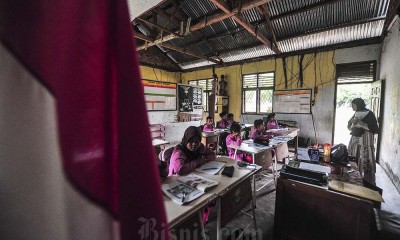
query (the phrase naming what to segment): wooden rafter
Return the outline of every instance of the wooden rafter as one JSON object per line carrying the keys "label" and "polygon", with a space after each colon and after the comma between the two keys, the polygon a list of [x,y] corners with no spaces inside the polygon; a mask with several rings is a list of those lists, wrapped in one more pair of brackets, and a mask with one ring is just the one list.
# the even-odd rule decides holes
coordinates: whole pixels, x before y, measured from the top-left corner
{"label": "wooden rafter", "polygon": [[[204,56],[200,54],[198,54],[184,48],[174,46],[170,44],[166,43],[162,43],[158,45],[160,45],[164,47],[181,53],[195,57],[201,59],[205,60],[218,64],[220,64],[220,61],[214,59],[209,57]],[[152,38],[145,35],[139,33],[135,33],[135,37],[146,41],[150,43],[152,43],[155,41]]]}
{"label": "wooden rafter", "polygon": [[177,17],[176,16],[162,10],[158,8],[156,8],[152,10],[154,12],[168,19],[175,21],[176,23],[180,23],[182,20]]}
{"label": "wooden rafter", "polygon": [[167,32],[175,36],[176,37],[182,38],[183,36],[178,33],[174,32],[173,31],[168,29],[164,27],[147,20],[142,18],[135,18],[138,20],[143,22],[147,24],[158,28],[163,31]]}
{"label": "wooden rafter", "polygon": [[[308,36],[309,35],[318,33],[335,29],[339,28],[352,26],[366,23],[385,19],[385,17],[377,17],[379,18],[374,18],[352,22],[347,23],[332,27],[318,30],[317,31],[313,31],[298,35],[295,35],[279,39],[276,41],[280,41],[292,39],[300,37]],[[262,46],[259,44],[250,44],[252,45],[243,46],[231,49],[224,51],[219,51],[219,55],[221,55],[228,54],[233,52],[247,49]],[[189,44],[194,46],[194,43]],[[376,41],[375,37],[373,41]],[[358,41],[362,42],[362,39]],[[363,39],[363,40],[368,41],[368,40]],[[210,40],[211,38],[207,39]],[[336,44],[339,45],[341,44]]]}
{"label": "wooden rafter", "polygon": [[[267,39],[264,35],[260,34],[257,32],[255,27],[251,25],[248,21],[241,16],[241,14],[236,14],[231,17],[234,21],[241,25],[244,28],[251,34],[254,36],[265,45],[269,47],[272,51],[278,54],[280,54],[281,53],[279,49],[271,43],[271,41]],[[226,13],[230,14],[231,12],[228,5],[224,1],[220,0],[209,0],[212,2],[219,8]]]}
{"label": "wooden rafter", "polygon": [[260,13],[264,15],[265,21],[267,28],[270,33],[272,37],[273,44],[279,49],[276,39],[275,31],[274,30],[272,24],[270,20],[269,13],[269,8],[265,5],[260,5],[262,6],[257,7]]}
{"label": "wooden rafter", "polygon": [[[218,22],[233,16],[241,12],[242,11],[246,11],[248,10],[267,3],[273,0],[254,0],[249,2],[242,5],[241,8],[234,8],[230,13],[222,12],[218,14],[214,15],[210,17],[205,17],[198,22],[198,23],[191,26],[190,28],[190,32],[193,32]],[[155,40],[153,45],[159,44],[163,42],[172,40],[176,38],[178,38],[172,34],[169,35],[162,37],[164,38],[159,38]],[[153,46],[150,44],[147,46],[143,45],[137,47],[137,51],[143,50],[149,46]]]}
{"label": "wooden rafter", "polygon": [[222,62],[222,58],[221,60],[219,52],[210,44],[210,43],[204,36],[203,39],[204,42],[211,51],[213,51],[214,54],[217,59],[221,61],[219,62]]}

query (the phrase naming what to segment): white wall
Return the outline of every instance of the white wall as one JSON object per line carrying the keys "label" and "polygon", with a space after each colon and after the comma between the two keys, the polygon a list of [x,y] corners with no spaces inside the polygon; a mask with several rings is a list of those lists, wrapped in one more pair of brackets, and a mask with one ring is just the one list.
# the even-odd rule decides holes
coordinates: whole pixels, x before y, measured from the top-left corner
{"label": "white wall", "polygon": [[395,24],[392,26],[388,35],[385,39],[382,49],[381,58],[380,79],[385,79],[386,83],[384,103],[384,115],[382,130],[380,157],[380,163],[394,183],[397,189],[400,191],[400,123],[400,106],[399,102],[400,98],[400,37],[400,21],[398,17]]}
{"label": "white wall", "polygon": [[71,239],[90,240],[111,240],[111,219],[106,213],[83,198],[69,186],[62,173],[60,153],[56,132],[55,109],[55,101],[45,88],[20,66],[4,47],[0,44],[0,201],[0,239],[27,240],[64,240]]}

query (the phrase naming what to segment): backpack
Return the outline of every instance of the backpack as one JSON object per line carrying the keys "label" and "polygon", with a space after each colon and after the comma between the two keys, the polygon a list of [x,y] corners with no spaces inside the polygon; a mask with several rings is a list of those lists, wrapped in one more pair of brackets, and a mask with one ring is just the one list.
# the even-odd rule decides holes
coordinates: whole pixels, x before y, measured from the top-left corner
{"label": "backpack", "polygon": [[343,144],[338,144],[334,146],[333,146],[331,150],[331,161],[334,162],[339,163],[346,162],[348,161],[348,157],[347,146]]}

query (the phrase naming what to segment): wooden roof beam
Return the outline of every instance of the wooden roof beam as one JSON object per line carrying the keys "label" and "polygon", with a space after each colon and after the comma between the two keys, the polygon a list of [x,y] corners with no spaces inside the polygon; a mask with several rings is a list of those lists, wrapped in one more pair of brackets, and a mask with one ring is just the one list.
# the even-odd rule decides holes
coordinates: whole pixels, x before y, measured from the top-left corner
{"label": "wooden roof beam", "polygon": [[[266,37],[262,35],[257,33],[256,28],[253,26],[245,19],[239,14],[237,14],[230,17],[244,28],[251,34],[254,36],[265,45],[269,47],[272,51],[278,54],[280,54],[281,53],[279,49],[271,43],[271,41],[266,38]],[[226,13],[231,13],[231,10],[230,10],[228,5],[224,1],[220,0],[209,0],[212,2],[219,8]]]}
{"label": "wooden roof beam", "polygon": [[[190,26],[190,33],[206,27],[215,23],[223,20],[233,16],[238,13],[242,11],[245,11],[272,1],[273,0],[254,0],[247,3],[243,4],[241,8],[236,8],[232,9],[232,11],[228,13],[224,12],[221,13],[210,17],[205,17],[196,24]],[[161,38],[159,38],[155,40],[153,45],[159,44],[162,42],[173,40],[173,39],[178,38],[177,37],[171,34]],[[147,47],[143,45],[137,47],[137,51],[144,50],[142,49],[148,48]],[[153,46],[150,43],[149,46]]]}
{"label": "wooden roof beam", "polygon": [[150,21],[146,20],[142,18],[136,18],[136,19],[145,23],[152,26],[156,27],[165,32],[167,32],[175,36],[176,37],[182,38],[184,36],[177,33],[173,32],[173,31],[161,26]]}
{"label": "wooden roof beam", "polygon": [[158,8],[156,8],[152,10],[154,12],[168,19],[170,19],[178,23],[180,23],[182,20],[177,17],[176,16],[169,13]]}
{"label": "wooden roof beam", "polygon": [[[190,51],[184,48],[177,47],[167,43],[162,43],[158,45],[160,45],[164,47],[181,53],[195,57],[201,59],[212,62],[218,64],[222,63],[221,62],[212,58],[201,55]],[[152,38],[149,37],[142,34],[136,33],[135,33],[134,37],[144,40],[150,43],[154,43],[154,39],[152,42]]]}
{"label": "wooden roof beam", "polygon": [[274,45],[279,49],[279,47],[276,40],[276,36],[271,22],[270,19],[269,14],[269,10],[268,6],[264,5],[260,5],[262,6],[258,6],[257,8],[261,14],[263,14],[265,19],[266,25],[268,29],[268,30],[272,36],[272,40]]}

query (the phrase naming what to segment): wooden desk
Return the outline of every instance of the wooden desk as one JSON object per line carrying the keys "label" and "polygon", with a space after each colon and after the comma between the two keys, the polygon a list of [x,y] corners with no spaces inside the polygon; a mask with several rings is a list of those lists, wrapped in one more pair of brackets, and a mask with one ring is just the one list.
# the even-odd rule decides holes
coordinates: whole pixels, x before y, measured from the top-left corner
{"label": "wooden desk", "polygon": [[[164,203],[166,211],[168,223],[171,231],[174,231],[174,228],[183,229],[180,227],[187,225],[188,222],[196,220],[199,212],[211,202],[215,200],[217,201],[217,212],[218,210],[217,218],[217,239],[221,239],[221,229],[231,217],[237,213],[237,208],[232,209],[229,204],[224,200],[232,198],[232,192],[234,196],[242,197],[242,201],[248,200],[244,197],[250,195],[242,189],[244,185],[250,183],[251,177],[256,173],[262,169],[259,167],[253,170],[237,167],[237,161],[226,157],[221,157],[216,160],[226,162],[226,166],[235,166],[234,175],[230,178],[222,175],[210,175],[196,172],[196,174],[200,175],[212,180],[218,181],[219,185],[207,191],[204,195],[193,201],[185,205],[179,205],[164,195]],[[175,176],[166,178],[165,183],[172,181],[177,177]],[[253,210],[254,223],[256,226],[255,217],[255,213]],[[255,204],[255,199],[252,197],[253,205]],[[236,204],[241,207],[242,202]],[[175,232],[179,232],[179,230],[175,230]],[[179,240],[179,233],[177,237]]]}
{"label": "wooden desk", "polygon": [[222,132],[217,132],[214,131],[210,132],[202,132],[202,138],[201,142],[208,148],[211,143],[212,145],[213,143],[215,152],[217,152],[218,147],[219,137]]}
{"label": "wooden desk", "polygon": [[373,210],[373,205],[371,202],[355,197],[329,190],[325,187],[322,187],[287,179],[278,178],[276,192],[274,239],[299,239],[318,240],[322,239],[333,240],[341,239],[364,240],[370,239],[370,232],[372,224]]}

